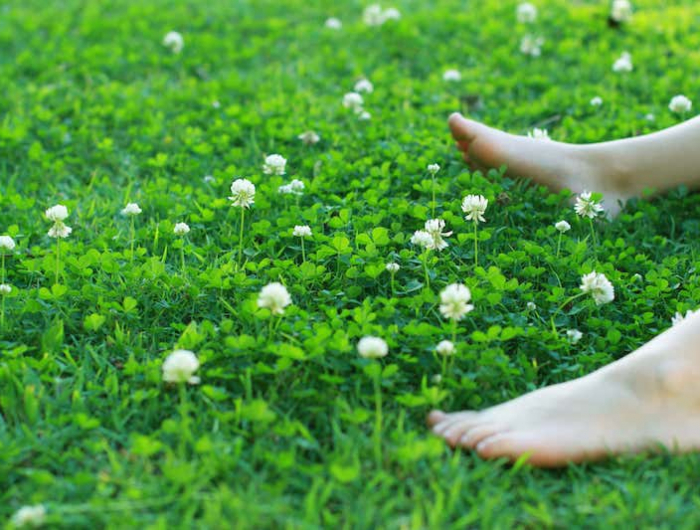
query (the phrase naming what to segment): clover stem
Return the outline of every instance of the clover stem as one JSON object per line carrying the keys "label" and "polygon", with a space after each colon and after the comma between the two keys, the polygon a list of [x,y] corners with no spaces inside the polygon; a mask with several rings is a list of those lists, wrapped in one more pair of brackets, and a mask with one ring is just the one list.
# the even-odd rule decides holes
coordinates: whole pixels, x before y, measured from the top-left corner
{"label": "clover stem", "polygon": [[478,223],[475,219],[474,224],[474,232],[475,250],[474,257],[475,263],[475,267],[479,266],[478,265]]}
{"label": "clover stem", "polygon": [[243,243],[244,223],[245,213],[245,209],[242,205],[241,208],[240,228],[239,235],[239,243],[238,262],[238,266],[240,270],[242,258]]}
{"label": "clover stem", "polygon": [[382,374],[381,367],[380,365],[374,380],[375,398],[375,411],[374,444],[375,461],[378,469],[382,467],[382,453],[381,448],[382,426],[382,399],[381,386]]}

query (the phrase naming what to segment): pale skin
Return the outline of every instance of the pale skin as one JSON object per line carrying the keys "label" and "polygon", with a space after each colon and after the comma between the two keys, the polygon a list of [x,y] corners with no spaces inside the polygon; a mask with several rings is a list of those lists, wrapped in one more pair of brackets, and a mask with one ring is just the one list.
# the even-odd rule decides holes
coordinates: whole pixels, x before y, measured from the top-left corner
{"label": "pale skin", "polygon": [[[623,358],[584,377],[531,392],[511,401],[480,411],[443,412],[436,410],[429,414],[428,423],[436,434],[444,438],[451,446],[474,450],[483,458],[504,458],[514,461],[524,456],[533,466],[552,467],[599,459],[618,454],[663,450],[677,453],[700,450],[700,320],[699,311]],[[555,189],[600,192],[607,197],[606,207],[614,214],[625,199],[640,195],[646,190],[661,192],[682,184],[692,188],[700,185],[700,117],[648,136],[597,144],[575,145],[537,140],[508,134],[454,114],[448,122],[465,160],[473,168],[499,167],[505,164],[512,175],[526,177]]]}

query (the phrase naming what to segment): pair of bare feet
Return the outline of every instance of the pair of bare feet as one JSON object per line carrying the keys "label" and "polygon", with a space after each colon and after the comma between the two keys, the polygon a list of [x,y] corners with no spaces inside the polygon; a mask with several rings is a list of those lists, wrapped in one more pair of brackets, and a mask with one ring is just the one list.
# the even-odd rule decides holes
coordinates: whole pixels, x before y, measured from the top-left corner
{"label": "pair of bare feet", "polygon": [[[504,458],[516,460],[525,454],[531,464],[549,467],[601,458],[613,454],[661,449],[679,452],[700,449],[700,391],[696,385],[700,372],[700,314],[696,314],[656,338],[626,357],[582,378],[538,390],[481,412],[465,411],[448,414],[441,411],[432,411],[427,419],[434,433],[442,437],[452,446],[475,450],[484,458]],[[465,160],[473,168],[499,167],[505,164],[511,174],[526,177],[555,189],[567,188],[575,192],[586,190],[604,193],[607,208],[614,216],[623,200],[641,192],[641,188],[632,184],[628,177],[635,169],[631,163],[625,168],[625,155],[644,145],[606,144],[579,146],[510,135],[454,114],[448,122]]]}

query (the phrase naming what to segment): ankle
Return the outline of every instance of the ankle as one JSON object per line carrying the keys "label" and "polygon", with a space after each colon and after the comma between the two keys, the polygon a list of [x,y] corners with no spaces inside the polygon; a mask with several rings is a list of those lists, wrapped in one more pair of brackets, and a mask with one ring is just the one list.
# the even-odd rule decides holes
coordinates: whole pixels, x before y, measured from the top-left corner
{"label": "ankle", "polygon": [[594,167],[591,173],[598,188],[588,191],[609,192],[615,193],[625,196],[637,194],[642,191],[638,189],[635,171],[632,165],[616,151],[609,149],[606,144],[579,145],[578,156]]}

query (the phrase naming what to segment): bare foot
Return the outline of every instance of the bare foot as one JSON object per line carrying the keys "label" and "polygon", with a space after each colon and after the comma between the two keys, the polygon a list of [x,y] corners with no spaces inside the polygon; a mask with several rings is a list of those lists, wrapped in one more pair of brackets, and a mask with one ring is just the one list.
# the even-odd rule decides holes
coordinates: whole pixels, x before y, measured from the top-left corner
{"label": "bare foot", "polygon": [[696,315],[666,332],[632,354],[587,376],[565,383],[546,387],[481,412],[467,411],[449,414],[434,410],[428,417],[429,425],[452,446],[474,449],[484,458],[505,457],[513,461],[527,454],[531,464],[546,467],[562,466],[568,463],[600,459],[608,455],[664,448],[676,452],[700,449],[700,393],[696,383],[700,375],[700,315]]}
{"label": "bare foot", "polygon": [[464,118],[461,114],[455,113],[449,117],[449,126],[467,164],[474,169],[497,168],[506,164],[508,174],[517,177],[525,177],[556,190],[568,189],[576,193],[587,191],[603,193],[606,210],[611,216],[617,214],[625,200],[633,195],[615,184],[618,180],[614,164],[610,164],[594,151],[586,146],[581,146],[552,141],[540,140],[514,135],[497,130],[475,121]]}

